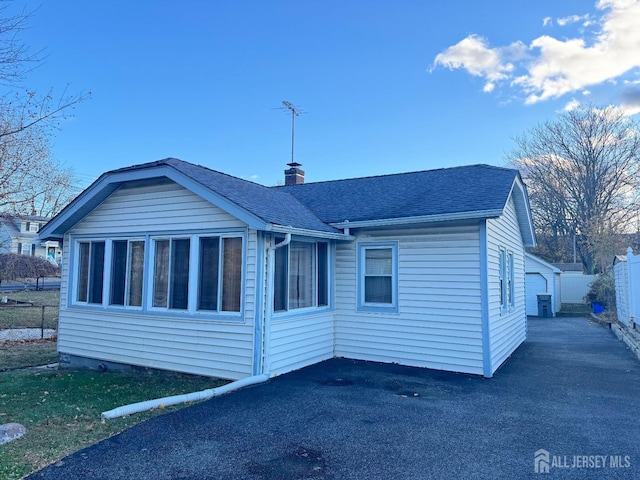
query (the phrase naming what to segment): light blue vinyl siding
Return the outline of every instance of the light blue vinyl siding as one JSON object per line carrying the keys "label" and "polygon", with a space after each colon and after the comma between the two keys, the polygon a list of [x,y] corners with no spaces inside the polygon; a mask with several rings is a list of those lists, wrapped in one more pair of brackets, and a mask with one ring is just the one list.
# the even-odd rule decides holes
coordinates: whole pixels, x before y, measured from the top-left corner
{"label": "light blue vinyl siding", "polygon": [[[257,238],[256,230],[247,230],[246,226],[220,209],[176,184],[163,184],[118,190],[83,220],[65,236],[58,349],[62,353],[102,360],[232,379],[238,379],[252,374],[255,329]],[[67,306],[68,289],[67,284],[70,277],[70,237],[87,236],[94,238],[135,235],[143,232],[148,234],[179,235],[189,232],[193,234],[244,229],[244,279],[242,315],[231,320],[223,319],[218,320],[212,315],[200,315],[177,311],[144,312],[119,308],[103,308],[95,309]]]}
{"label": "light blue vinyl siding", "polygon": [[[356,242],[337,244],[336,261],[335,354],[342,357],[385,362],[479,374],[483,374],[481,315],[480,252],[479,225],[417,230],[367,232],[359,235]],[[356,257],[358,244],[368,242],[398,242],[398,313],[358,311],[356,299],[357,285]]]}
{"label": "light blue vinyl siding", "polygon": [[[285,312],[278,312],[272,316],[270,346],[270,362],[272,375],[278,375],[334,357],[334,311],[330,306],[312,307],[292,310]],[[335,251],[333,242],[329,242],[328,255],[329,299],[333,298],[333,279]]]}
{"label": "light blue vinyl siding", "polygon": [[[526,338],[525,274],[524,269],[524,251],[521,234],[518,226],[514,202],[511,197],[508,202],[503,215],[499,218],[487,220],[487,254],[488,274],[489,318],[491,365],[492,374],[515,350]],[[505,298],[505,309],[500,306],[499,257],[501,249],[513,254],[513,303],[508,305]],[[507,254],[507,264],[511,263]]]}

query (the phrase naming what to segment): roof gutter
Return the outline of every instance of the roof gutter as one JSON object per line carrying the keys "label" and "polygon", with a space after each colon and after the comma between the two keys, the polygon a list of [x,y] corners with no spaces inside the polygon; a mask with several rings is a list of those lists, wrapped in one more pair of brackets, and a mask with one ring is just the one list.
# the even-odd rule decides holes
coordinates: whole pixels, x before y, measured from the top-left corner
{"label": "roof gutter", "polygon": [[347,233],[333,232],[327,232],[293,227],[274,224],[268,224],[265,230],[271,232],[314,237],[319,238],[351,241],[355,239],[355,237]]}
{"label": "roof gutter", "polygon": [[447,214],[420,216],[403,217],[360,221],[352,221],[346,220],[342,222],[328,223],[333,227],[341,229],[374,227],[393,226],[421,223],[431,223],[449,221],[467,220],[499,217],[503,213],[503,209],[492,209],[473,212],[466,212]]}

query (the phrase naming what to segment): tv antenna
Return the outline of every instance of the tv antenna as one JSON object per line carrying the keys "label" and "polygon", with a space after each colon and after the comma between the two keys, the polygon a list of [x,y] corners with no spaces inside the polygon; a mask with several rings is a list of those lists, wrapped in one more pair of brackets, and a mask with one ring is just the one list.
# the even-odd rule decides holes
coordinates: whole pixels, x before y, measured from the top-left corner
{"label": "tv antenna", "polygon": [[286,100],[282,102],[283,107],[277,107],[276,109],[284,110],[288,110],[290,112],[291,116],[291,163],[295,163],[294,158],[294,148],[295,126],[295,117],[305,113],[301,108],[297,107],[290,102]]}

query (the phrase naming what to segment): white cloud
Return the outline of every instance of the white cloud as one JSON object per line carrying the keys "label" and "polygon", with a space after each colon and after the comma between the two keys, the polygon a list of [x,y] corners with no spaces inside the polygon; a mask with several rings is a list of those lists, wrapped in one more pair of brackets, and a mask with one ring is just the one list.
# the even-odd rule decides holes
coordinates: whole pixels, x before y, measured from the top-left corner
{"label": "white cloud", "polygon": [[520,60],[526,49],[524,44],[517,42],[507,47],[499,48],[490,48],[485,39],[477,35],[470,35],[436,56],[432,69],[438,66],[443,66],[451,70],[462,68],[472,75],[485,78],[487,81],[483,89],[486,93],[494,90],[496,82],[510,78],[514,66],[510,59]]}
{"label": "white cloud", "polygon": [[[532,104],[580,91],[607,82],[615,82],[623,75],[640,67],[640,0],[599,0],[595,5],[602,13],[597,23],[600,27],[593,37],[560,39],[545,35],[536,38],[527,46],[518,41],[506,47],[491,48],[486,39],[477,35],[471,35],[436,56],[433,68],[442,66],[452,69],[463,69],[472,75],[485,78],[484,92],[493,92],[498,85],[508,85],[520,90],[525,95],[525,103]],[[588,15],[574,15],[557,20],[560,25],[578,22],[593,23]]]}
{"label": "white cloud", "polygon": [[563,109],[565,111],[571,111],[576,109],[580,107],[581,103],[576,99],[574,98],[566,104]]}
{"label": "white cloud", "polygon": [[566,17],[561,18],[557,18],[556,21],[559,26],[565,26],[569,24],[575,23],[583,21],[586,23],[589,22],[589,16],[590,15],[586,14],[581,16],[577,15],[573,15]]}
{"label": "white cloud", "polygon": [[543,20],[543,27],[545,27],[553,24],[553,21],[551,17],[545,17]]}

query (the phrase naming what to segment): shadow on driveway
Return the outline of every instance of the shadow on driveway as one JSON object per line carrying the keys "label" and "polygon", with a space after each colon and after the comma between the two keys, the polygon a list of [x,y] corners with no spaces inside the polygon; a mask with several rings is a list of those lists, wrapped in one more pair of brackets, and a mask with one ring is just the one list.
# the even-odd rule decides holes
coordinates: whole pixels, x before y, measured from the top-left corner
{"label": "shadow on driveway", "polygon": [[[640,363],[609,330],[582,318],[530,319],[528,339],[491,379],[410,367],[335,359],[279,377],[263,385],[249,388],[150,420],[73,455],[28,477],[32,479],[257,479],[355,479],[640,478]],[[540,448],[549,453],[539,452],[542,469],[548,457],[551,475],[536,475],[533,456]]]}

